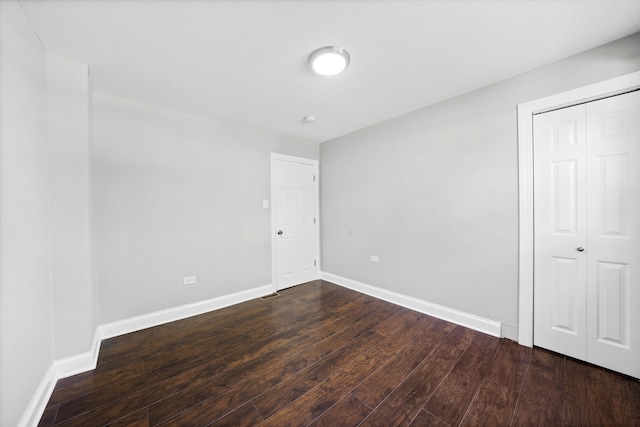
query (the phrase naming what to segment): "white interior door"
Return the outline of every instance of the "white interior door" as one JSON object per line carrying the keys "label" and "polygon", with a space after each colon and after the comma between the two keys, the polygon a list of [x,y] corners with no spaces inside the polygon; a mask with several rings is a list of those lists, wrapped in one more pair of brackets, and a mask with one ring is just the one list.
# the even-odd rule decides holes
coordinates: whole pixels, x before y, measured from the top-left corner
{"label": "white interior door", "polygon": [[319,278],[318,198],[317,161],[274,154],[272,158],[272,180],[273,254],[274,282],[276,291]]}
{"label": "white interior door", "polygon": [[640,276],[637,271],[640,266],[640,127],[640,92],[634,92],[534,116],[534,125],[534,344],[555,351],[640,378]]}

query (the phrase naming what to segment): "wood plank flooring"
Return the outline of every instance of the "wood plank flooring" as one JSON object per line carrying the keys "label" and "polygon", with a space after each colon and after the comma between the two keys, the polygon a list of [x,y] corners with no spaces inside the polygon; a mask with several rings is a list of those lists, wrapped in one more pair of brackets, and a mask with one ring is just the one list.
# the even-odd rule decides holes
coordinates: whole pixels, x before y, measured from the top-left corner
{"label": "wood plank flooring", "polygon": [[257,299],[221,310],[103,341],[96,370],[59,380],[39,425],[44,426],[342,426],[456,426],[460,425],[515,426],[640,426],[640,381],[536,348],[531,349],[439,320],[323,281],[315,281],[283,291],[280,296],[267,300]]}

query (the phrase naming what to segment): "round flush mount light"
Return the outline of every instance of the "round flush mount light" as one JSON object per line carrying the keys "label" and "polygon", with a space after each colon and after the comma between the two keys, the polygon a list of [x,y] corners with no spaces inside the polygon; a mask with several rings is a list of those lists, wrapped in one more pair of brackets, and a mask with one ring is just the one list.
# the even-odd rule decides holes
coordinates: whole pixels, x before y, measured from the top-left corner
{"label": "round flush mount light", "polygon": [[309,57],[309,62],[313,70],[318,74],[325,76],[333,76],[342,73],[349,66],[350,60],[350,55],[345,49],[334,46],[329,46],[316,49]]}

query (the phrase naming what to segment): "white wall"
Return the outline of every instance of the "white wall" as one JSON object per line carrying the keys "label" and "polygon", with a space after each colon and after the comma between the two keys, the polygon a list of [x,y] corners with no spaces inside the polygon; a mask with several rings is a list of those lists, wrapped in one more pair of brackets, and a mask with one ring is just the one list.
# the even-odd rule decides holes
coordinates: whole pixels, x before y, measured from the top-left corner
{"label": "white wall", "polygon": [[[639,70],[640,66],[640,33],[618,41],[337,139],[321,145],[321,202],[323,271],[501,322],[507,337],[516,338],[518,295],[517,268],[518,241],[517,144],[517,104]],[[380,263],[370,263],[369,255],[379,255]]]}
{"label": "white wall", "polygon": [[51,223],[51,264],[55,344],[55,360],[86,352],[90,349],[97,324],[97,315],[94,285],[92,275],[92,232],[90,220],[90,106],[91,92],[88,66],[47,52],[48,126],[48,158]]}
{"label": "white wall", "polygon": [[53,362],[54,342],[52,324],[51,280],[49,242],[49,196],[47,166],[47,113],[46,60],[44,51],[17,3],[3,0],[0,4],[0,265],[0,426],[16,426],[41,380]]}
{"label": "white wall", "polygon": [[[270,134],[94,92],[94,147],[93,160],[99,320],[102,324],[271,284],[270,209],[262,209],[262,201],[270,198],[270,152],[274,152],[318,159],[318,144],[287,139]],[[197,284],[190,286],[183,286],[185,276],[197,276]]]}

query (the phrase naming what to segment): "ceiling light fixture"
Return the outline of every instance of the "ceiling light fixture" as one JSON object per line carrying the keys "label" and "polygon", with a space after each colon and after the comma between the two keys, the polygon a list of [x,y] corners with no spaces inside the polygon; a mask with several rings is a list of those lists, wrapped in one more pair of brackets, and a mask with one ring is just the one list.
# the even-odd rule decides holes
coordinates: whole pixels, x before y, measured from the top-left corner
{"label": "ceiling light fixture", "polygon": [[325,76],[333,76],[341,73],[346,70],[350,62],[350,55],[345,49],[334,46],[328,46],[317,49],[309,55],[309,61],[312,68],[316,73]]}

